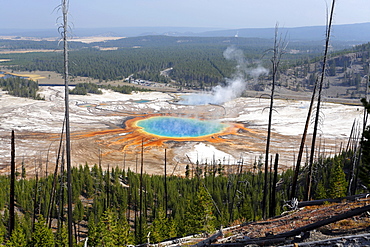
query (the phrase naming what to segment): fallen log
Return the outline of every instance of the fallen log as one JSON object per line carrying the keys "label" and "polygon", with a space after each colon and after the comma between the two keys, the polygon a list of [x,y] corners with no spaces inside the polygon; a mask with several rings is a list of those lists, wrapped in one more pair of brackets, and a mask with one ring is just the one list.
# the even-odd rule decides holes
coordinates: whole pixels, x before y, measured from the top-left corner
{"label": "fallen log", "polygon": [[365,198],[369,196],[369,194],[361,194],[357,195],[350,196],[334,199],[324,199],[318,200],[306,201],[298,202],[298,208],[309,206],[322,205],[328,202],[331,203],[339,203],[345,201],[355,201],[359,199]]}
{"label": "fallen log", "polygon": [[328,218],[296,229],[287,232],[274,235],[270,235],[266,237],[261,238],[249,239],[241,241],[237,243],[233,243],[213,244],[210,246],[244,246],[252,244],[263,246],[268,245],[284,242],[288,238],[294,237],[300,235],[301,233],[311,231],[318,228],[332,223],[358,215],[370,211],[370,205],[367,206],[356,208],[345,213]]}
{"label": "fallen log", "polygon": [[302,227],[293,230],[288,232],[275,235],[273,236],[276,237],[282,237],[286,238],[291,237],[298,235],[302,232],[305,232],[310,231],[315,229],[329,224],[361,214],[366,212],[370,210],[370,205],[369,205],[362,207],[353,209],[345,213],[328,218]]}
{"label": "fallen log", "polygon": [[[370,234],[360,234],[358,235],[343,236],[336,238],[332,238],[323,240],[308,242],[301,243],[300,242],[299,247],[304,247],[325,246],[342,246],[337,243],[347,246],[351,246],[347,243],[351,243],[355,246],[368,246],[370,243]],[[291,247],[295,246],[292,244],[288,244],[290,245],[280,246],[283,247]]]}
{"label": "fallen log", "polygon": [[219,230],[219,231],[210,237],[200,242],[195,245],[191,245],[194,247],[199,247],[208,246],[217,239],[217,238],[222,236],[223,235],[222,230]]}

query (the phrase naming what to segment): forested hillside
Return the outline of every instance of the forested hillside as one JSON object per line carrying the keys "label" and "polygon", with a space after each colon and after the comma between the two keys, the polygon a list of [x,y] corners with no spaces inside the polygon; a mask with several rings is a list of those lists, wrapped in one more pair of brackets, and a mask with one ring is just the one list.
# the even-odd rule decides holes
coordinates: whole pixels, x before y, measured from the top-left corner
{"label": "forested hillside", "polygon": [[[169,238],[204,232],[210,233],[221,226],[226,226],[238,223],[259,220],[262,214],[260,205],[264,181],[262,163],[256,162],[251,170],[241,164],[234,168],[234,173],[228,173],[229,168],[222,164],[199,164],[194,167],[189,166],[183,177],[140,174],[116,167],[103,171],[97,164],[89,168],[88,164],[72,169],[73,189],[73,219],[77,241],[82,241],[88,237],[89,246],[123,246],[127,244],[146,243],[149,231],[151,244]],[[15,231],[10,239],[7,233],[9,218],[9,177],[0,176],[0,182],[3,188],[0,192],[0,209],[4,212],[0,222],[1,242],[6,242],[8,246],[60,246],[66,246],[66,209],[67,195],[65,186],[66,176],[65,172],[59,172],[55,178],[51,175],[43,172],[42,164],[36,166],[36,176],[30,177],[23,167],[19,167],[15,187],[15,196],[17,212]],[[313,199],[345,197],[349,189],[352,171],[353,153],[349,152],[332,158],[322,158],[315,164],[313,190]],[[283,207],[291,192],[292,170],[288,170],[278,175],[275,185],[272,179],[273,173],[269,174],[269,217],[276,215],[289,208]],[[306,178],[306,168],[302,168],[299,177],[297,198],[302,200]],[[360,179],[354,188],[356,193],[362,192]],[[272,200],[271,191],[276,191],[275,204]],[[20,242],[24,245],[13,245]],[[46,241],[47,245],[39,241]]]}
{"label": "forested hillside", "polygon": [[[271,64],[269,51],[271,47],[270,40],[257,39],[221,38],[204,38],[153,36],[140,37],[123,39],[101,43],[84,44],[86,48],[78,47],[70,52],[70,73],[72,77],[81,76],[97,79],[101,82],[112,81],[121,81],[128,78],[148,80],[158,82],[169,83],[177,87],[184,88],[205,90],[224,83],[226,78],[231,78],[235,72],[237,64],[235,60],[227,60],[223,55],[226,48],[231,46],[244,52],[242,60],[249,69],[261,65],[270,70]],[[369,43],[348,49],[332,52],[328,60],[327,77],[325,84],[329,97],[361,98],[366,88],[364,77],[368,74],[369,52]],[[294,91],[310,91],[320,72],[322,47],[318,44],[299,43],[291,42],[287,47],[278,73],[279,85]],[[1,63],[5,66],[8,66],[14,70],[37,71],[35,70],[52,71],[62,73],[62,56],[58,53],[49,53],[9,54],[3,54],[0,58],[11,60]],[[261,90],[269,86],[270,77],[260,78],[259,84],[256,89]],[[113,48],[117,50],[102,50],[99,48]],[[250,76],[246,74],[244,79],[251,80]],[[165,74],[160,72],[169,69]]]}
{"label": "forested hillside", "polygon": [[[349,98],[358,99],[363,98],[367,89],[368,82],[370,55],[370,43],[356,46],[351,49],[336,52],[332,52],[329,57],[326,68],[326,76],[324,82],[325,93],[328,98]],[[304,59],[297,61],[296,65],[288,68],[280,73],[281,76],[280,81],[281,85],[296,91],[308,90],[312,90],[314,84],[321,72],[321,64],[322,58],[319,56],[313,59]]]}

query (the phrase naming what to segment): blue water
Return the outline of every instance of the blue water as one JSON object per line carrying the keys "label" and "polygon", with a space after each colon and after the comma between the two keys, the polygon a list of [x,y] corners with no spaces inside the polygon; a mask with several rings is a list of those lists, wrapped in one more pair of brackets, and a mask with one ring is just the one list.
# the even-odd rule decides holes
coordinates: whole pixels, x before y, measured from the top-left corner
{"label": "blue water", "polygon": [[133,102],[137,103],[147,103],[151,101],[149,100],[137,100]]}
{"label": "blue water", "polygon": [[206,121],[194,119],[187,118],[173,117],[151,117],[137,122],[137,126],[141,127],[145,132],[156,135],[166,137],[178,138],[189,137],[199,137],[208,135],[220,132],[227,127],[227,125],[214,121]]}

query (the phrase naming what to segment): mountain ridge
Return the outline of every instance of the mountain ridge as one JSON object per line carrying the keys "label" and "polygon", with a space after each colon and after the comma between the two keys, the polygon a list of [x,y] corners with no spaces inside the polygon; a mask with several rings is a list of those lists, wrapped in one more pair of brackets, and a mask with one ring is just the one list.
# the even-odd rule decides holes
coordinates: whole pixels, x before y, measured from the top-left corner
{"label": "mountain ridge", "polygon": [[[275,28],[247,28],[231,29],[183,27],[110,27],[106,28],[76,28],[72,30],[72,37],[97,36],[103,36],[132,37],[151,35],[179,36],[206,37],[247,37],[272,39],[275,32]],[[349,24],[337,25],[333,25],[332,40],[337,41],[356,41],[365,43],[370,41],[370,32],[366,32],[363,30],[370,30],[370,22],[365,23]],[[287,35],[287,38],[291,40],[323,40],[325,36],[325,26],[305,26],[303,27],[280,27],[279,32]],[[36,29],[32,30],[28,29],[0,29],[0,36],[28,36],[44,38],[47,37],[58,37],[60,36],[56,29]]]}

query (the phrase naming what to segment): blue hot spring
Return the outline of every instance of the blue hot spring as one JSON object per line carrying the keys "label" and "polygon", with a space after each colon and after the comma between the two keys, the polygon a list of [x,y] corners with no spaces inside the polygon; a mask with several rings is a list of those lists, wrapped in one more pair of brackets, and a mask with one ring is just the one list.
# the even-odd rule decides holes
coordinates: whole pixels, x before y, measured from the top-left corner
{"label": "blue hot spring", "polygon": [[228,127],[227,125],[216,121],[208,121],[189,118],[173,117],[167,116],[162,117],[153,117],[141,120],[136,123],[137,126],[143,128],[144,131],[150,134],[166,137],[175,138],[185,138],[198,137],[205,136],[217,133],[222,131]]}

